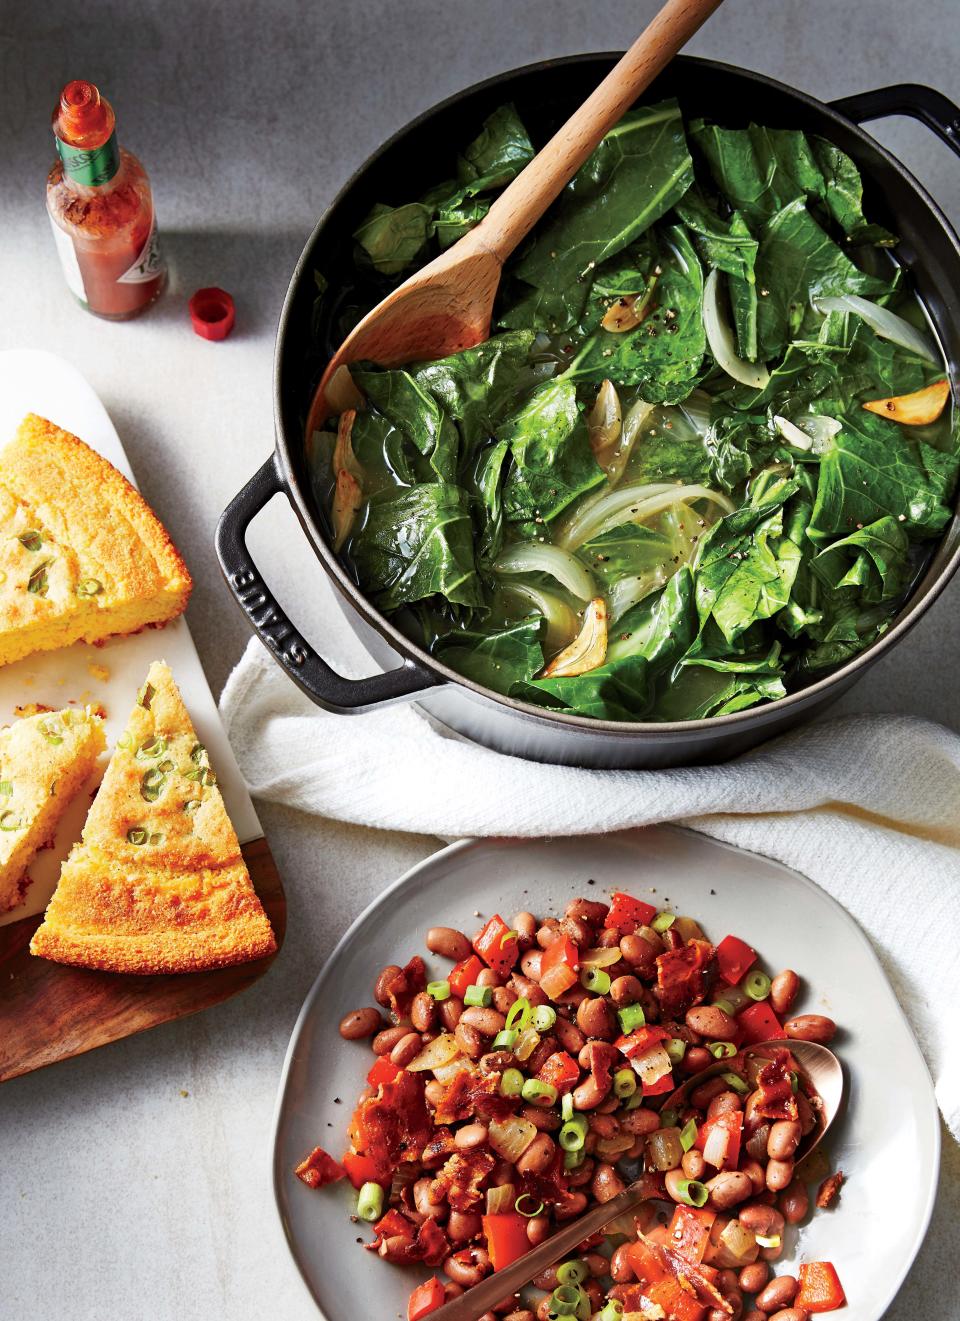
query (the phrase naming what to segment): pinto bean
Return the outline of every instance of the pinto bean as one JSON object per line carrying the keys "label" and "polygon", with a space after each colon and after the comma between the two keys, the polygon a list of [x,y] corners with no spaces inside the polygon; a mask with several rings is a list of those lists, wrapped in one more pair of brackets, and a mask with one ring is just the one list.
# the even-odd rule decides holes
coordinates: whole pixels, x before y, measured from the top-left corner
{"label": "pinto bean", "polygon": [[800,1307],[790,1307],[776,1312],[770,1316],[770,1321],[809,1321],[810,1315],[807,1309]]}
{"label": "pinto bean", "polygon": [[783,1024],[783,1028],[789,1038],[797,1040],[808,1041],[823,1045],[828,1044],[836,1034],[837,1026],[833,1020],[823,1015],[813,1014],[803,1014],[790,1019]]}
{"label": "pinto bean", "polygon": [[616,1035],[614,1019],[604,998],[600,996],[591,996],[581,1002],[577,1010],[577,1024],[583,1033],[588,1037],[610,1040]]}
{"label": "pinto bean", "polygon": [[588,1122],[588,1129],[601,1138],[610,1138],[618,1135],[620,1131],[619,1121],[611,1114],[606,1114],[597,1112],[592,1115]]}
{"label": "pinto bean", "polygon": [[587,1157],[581,1164],[568,1174],[566,1186],[570,1189],[582,1188],[591,1182],[596,1164],[595,1160],[591,1157]]}
{"label": "pinto bean", "polygon": [[515,971],[511,978],[511,986],[517,993],[518,997],[525,997],[531,1005],[535,1007],[549,1004],[548,998],[536,982]]}
{"label": "pinto bean", "polygon": [[474,1025],[460,1021],[457,1025],[454,1034],[456,1041],[462,1052],[472,1059],[477,1060],[484,1052],[484,1044],[482,1035]]}
{"label": "pinto bean", "polygon": [[681,1167],[677,1167],[668,1171],[664,1175],[664,1183],[668,1196],[672,1198],[675,1202],[681,1203],[685,1200],[679,1184],[686,1180]]}
{"label": "pinto bean", "polygon": [[497,1011],[505,1015],[509,1012],[509,1010],[518,998],[516,991],[512,987],[506,986],[498,986],[493,990],[492,999],[492,1004]]}
{"label": "pinto bean", "polygon": [[553,1265],[547,1267],[534,1277],[531,1282],[536,1288],[551,1291],[555,1289],[559,1283],[557,1276],[557,1267]]}
{"label": "pinto bean", "polygon": [[517,1172],[521,1174],[538,1174],[543,1172],[553,1161],[556,1150],[556,1145],[551,1137],[545,1133],[540,1133],[533,1140],[516,1162]]}
{"label": "pinto bean", "polygon": [[741,1321],[767,1321],[767,1314],[764,1312],[757,1309],[752,1309],[741,1317]]}
{"label": "pinto bean", "polygon": [[772,979],[770,990],[770,1005],[778,1015],[784,1015],[788,1013],[793,1004],[799,989],[799,978],[796,972],[791,969],[785,969]]}
{"label": "pinto bean", "polygon": [[770,1269],[767,1263],[763,1261],[758,1261],[742,1268],[738,1277],[738,1283],[740,1288],[744,1293],[757,1294],[764,1288],[769,1279]]}
{"label": "pinto bean", "polygon": [[636,1003],[641,997],[643,988],[638,979],[630,973],[613,978],[610,989],[610,997],[618,1008]]}
{"label": "pinto bean", "polygon": [[624,1190],[625,1186],[624,1182],[612,1165],[606,1162],[602,1162],[597,1165],[591,1185],[591,1190],[595,1199],[602,1203],[610,1200]]}
{"label": "pinto bean", "polygon": [[765,1170],[761,1163],[753,1158],[749,1158],[740,1162],[740,1169],[747,1174],[751,1181],[753,1196],[760,1196],[766,1191]]}
{"label": "pinto bean", "polygon": [[483,1249],[476,1246],[462,1250],[448,1258],[443,1262],[443,1270],[452,1280],[466,1288],[472,1287],[480,1282],[491,1271],[492,1266],[488,1253]]}
{"label": "pinto bean", "polygon": [[418,1032],[407,1031],[405,1035],[396,1043],[390,1053],[390,1061],[399,1068],[403,1068],[413,1060],[420,1052],[423,1044]]}
{"label": "pinto bean", "polygon": [[687,1026],[710,1041],[730,1041],[736,1034],[736,1024],[729,1014],[716,1005],[699,1005],[688,1010],[685,1019]]}
{"label": "pinto bean", "polygon": [[723,1296],[727,1307],[719,1307],[710,1309],[707,1313],[706,1321],[739,1321],[742,1312],[743,1300],[741,1295],[736,1289]]}
{"label": "pinto bean", "polygon": [[593,948],[594,938],[594,931],[590,923],[581,918],[565,915],[560,921],[560,932],[565,935],[582,949]]}
{"label": "pinto bean", "polygon": [[692,1090],[689,1095],[689,1102],[695,1109],[705,1111],[714,1097],[729,1089],[721,1077],[712,1077]]}
{"label": "pinto bean", "polygon": [[443,1101],[446,1091],[444,1085],[435,1079],[432,1079],[425,1084],[425,1097],[432,1107],[437,1107]]}
{"label": "pinto bean", "polygon": [[653,1132],[661,1126],[658,1114],[654,1110],[641,1106],[624,1114],[620,1119],[620,1124],[622,1131],[639,1136]]}
{"label": "pinto bean", "polygon": [[340,1022],[339,1029],[340,1035],[347,1040],[357,1040],[373,1036],[383,1028],[384,1022],[383,1016],[377,1010],[368,1007],[354,1010],[345,1015]]}
{"label": "pinto bean", "polygon": [[525,1308],[512,1311],[505,1316],[504,1321],[536,1321],[534,1312]]}
{"label": "pinto bean", "polygon": [[795,1178],[781,1194],[778,1200],[778,1207],[786,1222],[790,1224],[797,1224],[807,1216],[809,1208],[809,1194],[802,1180]]}
{"label": "pinto bean", "polygon": [[783,1308],[789,1307],[795,1298],[799,1288],[798,1280],[790,1275],[782,1275],[774,1278],[766,1285],[758,1295],[756,1301],[758,1307],[769,1313],[774,1313]]}
{"label": "pinto bean", "polygon": [[730,1170],[720,1172],[705,1184],[710,1194],[710,1204],[714,1209],[725,1210],[746,1200],[752,1193],[751,1181],[747,1175],[738,1170]]}
{"label": "pinto bean", "polygon": [[698,1045],[689,1045],[680,1064],[681,1072],[688,1075],[693,1075],[709,1067],[715,1061],[706,1048]]}
{"label": "pinto bean", "polygon": [[553,1032],[563,1049],[576,1058],[585,1045],[586,1038],[578,1026],[565,1017],[559,1016],[553,1028]]}
{"label": "pinto bean", "polygon": [[615,1283],[628,1283],[636,1277],[628,1255],[631,1243],[622,1243],[614,1251],[611,1256],[609,1269],[611,1277]]}
{"label": "pinto bean", "polygon": [[599,926],[605,921],[609,911],[609,906],[598,901],[592,901],[587,899],[579,898],[571,901],[565,908],[565,916],[580,919],[595,926]]}
{"label": "pinto bean", "polygon": [[536,936],[536,942],[541,949],[546,949],[557,939],[560,933],[559,929],[560,925],[558,920],[550,918],[544,921],[538,929]]}
{"label": "pinto bean", "polygon": [[731,1090],[726,1090],[719,1093],[710,1100],[707,1111],[707,1117],[711,1119],[723,1113],[738,1111],[742,1109],[742,1101],[738,1094]]}
{"label": "pinto bean", "polygon": [[413,1186],[413,1195],[415,1208],[422,1216],[439,1220],[446,1219],[449,1209],[444,1199],[437,1200],[430,1196],[430,1191],[433,1180],[426,1177],[416,1181]]}
{"label": "pinto bean", "polygon": [[439,1014],[442,1025],[449,1032],[454,1032],[465,1007],[462,998],[452,997],[439,1003]]}
{"label": "pinto bean", "polygon": [[545,1241],[550,1235],[551,1227],[549,1217],[544,1215],[528,1218],[526,1229],[528,1239],[531,1244],[535,1246]]}
{"label": "pinto bean", "polygon": [[494,988],[503,984],[504,980],[502,976],[492,968],[484,968],[477,974],[476,981],[476,986]]}
{"label": "pinto bean", "polygon": [[410,1012],[411,1023],[416,1030],[422,1033],[431,1031],[437,1022],[438,1014],[438,1004],[427,991],[417,993],[412,1002]]}
{"label": "pinto bean", "polygon": [[590,993],[580,984],[578,983],[557,997],[557,1003],[562,1006],[577,1007]]}
{"label": "pinto bean", "polygon": [[540,979],[543,954],[543,950],[536,948],[531,948],[522,955],[520,965],[523,974],[531,980],[538,983]]}
{"label": "pinto bean", "polygon": [[385,1007],[389,1007],[390,1001],[388,988],[402,973],[402,969],[397,965],[386,965],[379,974],[376,980],[374,988],[374,997],[378,1003]]}
{"label": "pinto bean", "polygon": [[659,952],[644,936],[637,934],[631,934],[621,937],[619,944],[623,959],[636,973],[645,978],[652,976],[656,969],[656,959]]}
{"label": "pinto bean", "polygon": [[782,1161],[790,1160],[794,1155],[801,1139],[801,1124],[797,1121],[783,1120],[774,1123],[771,1128],[767,1144],[767,1153],[771,1159]]}
{"label": "pinto bean", "polygon": [[478,1006],[470,1006],[464,1010],[460,1020],[460,1025],[468,1025],[477,1029],[483,1036],[490,1037],[496,1036],[505,1027],[505,1016],[492,1008],[486,1008]]}
{"label": "pinto bean", "polygon": [[388,1055],[402,1038],[409,1034],[411,1030],[409,1026],[400,1025],[384,1029],[375,1035],[371,1044],[375,1055]]}
{"label": "pinto bean", "polygon": [[614,928],[605,928],[597,934],[597,947],[612,948],[619,945],[620,937],[620,932]]}
{"label": "pinto bean", "polygon": [[555,1110],[538,1108],[534,1105],[528,1105],[521,1108],[520,1115],[535,1125],[539,1131],[554,1131],[562,1127],[562,1121]]}
{"label": "pinto bean", "polygon": [[784,1226],[784,1217],[772,1206],[756,1201],[742,1207],[738,1212],[738,1218],[743,1225],[755,1233],[765,1237],[771,1237],[782,1234]]}
{"label": "pinto bean", "polygon": [[588,1199],[586,1194],[578,1191],[562,1195],[555,1204],[555,1217],[559,1222],[575,1218],[583,1213],[587,1206]]}
{"label": "pinto bean", "polygon": [[426,936],[426,946],[429,951],[446,958],[455,963],[461,962],[469,958],[473,951],[468,937],[461,931],[452,927],[438,926],[429,929]]}
{"label": "pinto bean", "polygon": [[451,1210],[446,1228],[448,1236],[452,1242],[456,1243],[468,1241],[481,1232],[482,1224],[480,1215],[476,1213]]}
{"label": "pinto bean", "polygon": [[557,1039],[552,1035],[547,1035],[542,1038],[525,1063],[525,1071],[533,1077],[537,1074],[552,1054],[556,1053],[558,1046]]}
{"label": "pinto bean", "polygon": [[794,1176],[794,1163],[792,1159],[782,1160],[770,1159],[766,1168],[766,1185],[769,1190],[775,1192],[784,1191],[792,1181]]}
{"label": "pinto bean", "polygon": [[603,1085],[592,1075],[574,1089],[572,1093],[575,1110],[582,1111],[593,1109],[601,1103],[611,1090],[612,1080],[608,1077]]}
{"label": "pinto bean", "polygon": [[487,1128],[485,1124],[478,1122],[473,1122],[464,1125],[455,1132],[454,1139],[455,1145],[461,1150],[471,1150],[485,1143],[487,1139]]}
{"label": "pinto bean", "polygon": [[681,1166],[684,1176],[689,1180],[701,1181],[706,1168],[706,1164],[701,1152],[692,1147],[689,1151],[685,1152],[681,1162]]}
{"label": "pinto bean", "polygon": [[522,950],[530,947],[535,941],[537,929],[539,924],[534,914],[524,910],[515,914],[511,920],[511,928],[516,931],[519,944]]}

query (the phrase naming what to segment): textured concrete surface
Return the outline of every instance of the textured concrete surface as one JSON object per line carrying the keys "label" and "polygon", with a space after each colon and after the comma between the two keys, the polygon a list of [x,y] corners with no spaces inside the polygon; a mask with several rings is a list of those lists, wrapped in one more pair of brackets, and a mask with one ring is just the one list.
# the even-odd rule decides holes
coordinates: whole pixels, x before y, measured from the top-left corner
{"label": "textured concrete surface", "polygon": [[[396,127],[461,85],[541,57],[626,45],[655,7],[653,0],[512,0],[302,1],[90,0],[80,9],[57,0],[39,6],[0,0],[0,78],[5,122],[0,164],[0,347],[45,347],[67,356],[85,372],[114,417],[146,495],[173,531],[198,580],[188,619],[217,692],[246,641],[245,627],[222,586],[210,545],[217,515],[271,448],[272,337],[289,274],[316,216],[354,167]],[[90,1321],[110,1314],[126,1321],[253,1321],[267,1315],[306,1321],[315,1314],[290,1263],[272,1207],[268,1160],[269,1127],[280,1062],[300,1000],[345,924],[394,876],[437,846],[430,838],[388,836],[264,807],[262,816],[288,887],[291,933],[274,971],[250,993],[218,1009],[11,1084],[0,1090],[0,1317]],[[164,244],[175,273],[170,294],[142,321],[116,327],[78,312],[64,289],[43,210],[43,180],[50,158],[49,111],[61,82],[77,75],[97,80],[118,108],[122,140],[142,157],[153,177]],[[690,49],[769,74],[826,99],[901,81],[927,82],[960,100],[955,0],[849,0],[730,0]],[[843,709],[916,711],[960,728],[958,582],[906,642],[843,701]],[[955,1293],[941,1286],[956,1274],[960,1161],[949,1140],[932,1232],[889,1318],[957,1317]],[[321,617],[325,597],[289,510],[276,501],[253,529],[252,547],[308,633]],[[887,121],[875,133],[908,163],[956,222],[960,218],[960,162],[924,128],[909,121]],[[184,299],[205,284],[222,284],[237,297],[238,329],[225,345],[203,344],[189,332]],[[888,1221],[864,1232],[897,1233],[894,1204]]]}

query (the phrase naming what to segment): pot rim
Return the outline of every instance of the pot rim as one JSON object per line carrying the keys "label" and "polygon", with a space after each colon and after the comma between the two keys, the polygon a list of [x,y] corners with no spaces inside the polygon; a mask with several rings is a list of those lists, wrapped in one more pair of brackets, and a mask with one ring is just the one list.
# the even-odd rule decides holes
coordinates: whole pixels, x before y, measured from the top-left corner
{"label": "pot rim", "polygon": [[[712,730],[730,734],[753,725],[777,720],[791,710],[796,714],[825,699],[831,686],[843,689],[902,639],[939,597],[960,566],[960,538],[934,579],[924,586],[932,565],[888,630],[870,646],[821,678],[777,700],[730,714],[685,721],[615,721],[577,715],[534,705],[486,688],[445,665],[405,635],[368,600],[335,555],[311,509],[311,494],[305,491],[291,459],[292,446],[283,423],[282,379],[296,296],[315,259],[314,251],[330,216],[377,161],[416,128],[470,96],[507,81],[544,70],[621,58],[623,51],[595,51],[541,60],[498,73],[460,90],[428,107],[393,133],[354,170],[323,211],[305,243],[290,280],[279,319],[273,371],[275,451],[288,496],[310,544],[340,594],[400,657],[438,678],[438,688],[452,684],[525,720],[624,739],[639,736],[667,741],[672,737],[707,736]],[[798,102],[801,109],[827,117],[861,140],[903,178],[942,229],[960,265],[960,237],[938,204],[911,171],[861,125],[814,96],[760,73],[703,57],[679,54],[668,66],[703,68],[769,88]],[[960,525],[960,492],[957,493],[953,517],[938,542],[939,547]],[[944,352],[947,374],[956,406],[955,374]],[[942,350],[938,327],[932,326]]]}

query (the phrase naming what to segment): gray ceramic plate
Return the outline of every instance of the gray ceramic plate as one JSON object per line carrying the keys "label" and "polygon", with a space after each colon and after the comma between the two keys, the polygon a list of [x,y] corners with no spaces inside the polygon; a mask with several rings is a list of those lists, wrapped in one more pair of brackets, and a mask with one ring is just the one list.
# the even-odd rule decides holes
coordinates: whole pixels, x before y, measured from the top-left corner
{"label": "gray ceramic plate", "polygon": [[[756,947],[769,968],[794,967],[806,987],[797,1011],[826,1013],[844,1025],[834,1044],[846,1067],[849,1105],[829,1140],[830,1155],[848,1177],[837,1209],[814,1216],[779,1267],[788,1270],[803,1258],[833,1260],[847,1291],[849,1321],[876,1321],[891,1303],[923,1240],[934,1201],[939,1161],[939,1118],[928,1070],[880,965],[862,932],[842,908],[806,878],[769,860],[669,826],[617,836],[530,841],[472,840],[447,847],[408,872],[362,914],[340,942],[304,1003],[287,1052],[275,1115],[274,1184],[282,1225],[302,1276],[327,1321],[403,1317],[416,1273],[387,1265],[362,1250],[356,1239],[370,1236],[367,1227],[350,1223],[354,1200],[346,1183],[313,1192],[293,1176],[294,1167],[316,1144],[341,1155],[352,1106],[371,1058],[368,1045],[343,1042],[336,1026],[347,1010],[372,1001],[372,982],[382,966],[425,952],[422,935],[433,924],[453,925],[471,934],[480,924],[476,916],[530,909],[542,916],[557,912],[575,895],[600,896],[617,887],[697,918],[715,941],[732,931]],[[890,1173],[896,1166],[909,1171],[892,1203]],[[437,976],[450,965],[434,959]]]}

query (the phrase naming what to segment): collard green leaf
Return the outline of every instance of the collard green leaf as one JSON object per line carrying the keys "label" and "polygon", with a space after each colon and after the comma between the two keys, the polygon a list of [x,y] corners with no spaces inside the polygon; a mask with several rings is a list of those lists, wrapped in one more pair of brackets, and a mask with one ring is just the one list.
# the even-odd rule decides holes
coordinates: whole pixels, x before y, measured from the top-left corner
{"label": "collard green leaf", "polygon": [[446,201],[438,208],[433,225],[433,231],[441,249],[445,249],[457,241],[484,218],[490,207],[490,202],[484,198],[470,198],[462,201],[457,197]]}
{"label": "collard green leaf", "polygon": [[498,108],[487,118],[479,135],[465,150],[458,162],[458,176],[466,196],[503,186],[514,178],[534,156],[534,149],[524,126],[512,103]]}
{"label": "collard green leaf", "polygon": [[531,682],[543,665],[543,655],[540,641],[542,621],[539,617],[521,621],[509,627],[490,632],[467,629],[452,632],[438,639],[432,649],[432,655],[466,677],[496,692],[509,695],[521,685]]}
{"label": "collard green leaf", "polygon": [[376,204],[355,232],[354,237],[374,268],[384,275],[398,274],[411,265],[423,249],[429,236],[432,219],[431,210],[420,203],[412,202],[393,208],[381,203]]}
{"label": "collard green leaf", "polygon": [[454,604],[473,607],[483,605],[481,584],[474,563],[473,531],[466,494],[459,486],[447,483],[430,483],[399,490],[387,489],[377,493],[370,499],[362,527],[353,538],[350,550],[361,586],[378,608],[390,611],[438,593]]}
{"label": "collard green leaf", "polygon": [[697,655],[684,658],[658,703],[658,717],[664,720],[692,720],[728,715],[766,701],[775,700],[785,695],[784,673],[779,644],[775,642],[768,652],[745,656],[723,656]]}
{"label": "collard green leaf", "polygon": [[911,577],[911,567],[909,555],[909,540],[902,524],[890,516],[885,517],[832,543],[816,555],[811,562],[811,569],[816,576],[834,590],[852,588],[860,594],[864,602],[872,604],[895,599],[903,593]]}
{"label": "collard green leaf", "polygon": [[824,182],[821,196],[833,219],[852,242],[891,246],[897,242],[897,238],[881,226],[867,222],[863,212],[863,187],[859,171],[850,157],[833,144],[822,138],[814,137],[810,143]]}
{"label": "collard green leaf", "polygon": [[503,496],[506,517],[512,521],[551,520],[577,497],[607,480],[591,452],[586,426],[577,404],[575,384],[564,378],[557,378],[540,386],[518,412],[499,429],[499,438],[508,443],[512,461]]}
{"label": "collard green leaf", "polygon": [[427,461],[437,479],[444,482],[456,482],[459,454],[459,439],[457,430],[428,389],[410,373],[401,369],[388,371],[355,369],[352,373],[354,381],[369,403],[404,435]]}
{"label": "collard green leaf", "polygon": [[523,381],[529,378],[528,359],[534,336],[532,331],[518,331],[496,335],[478,346],[439,360],[421,365],[414,370],[413,376],[420,390],[427,391],[457,425],[461,434],[463,456],[468,460],[482,441],[493,435],[507,408],[515,403],[515,396]]}
{"label": "collard green leaf", "polygon": [[697,188],[693,188],[676,204],[675,211],[690,233],[691,238],[702,260],[708,267],[715,268],[753,284],[758,244],[742,215],[735,210],[727,220],[721,217]]}
{"label": "collard green leaf", "polygon": [[503,325],[563,330],[575,325],[583,310],[593,269],[628,246],[679,201],[693,181],[693,171],[678,104],[673,100],[631,111],[609,132],[562,194],[537,232],[532,245],[514,268],[514,274],[534,291],[502,317]]}

